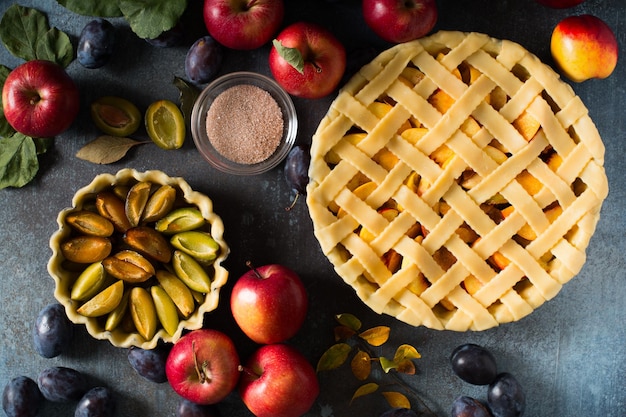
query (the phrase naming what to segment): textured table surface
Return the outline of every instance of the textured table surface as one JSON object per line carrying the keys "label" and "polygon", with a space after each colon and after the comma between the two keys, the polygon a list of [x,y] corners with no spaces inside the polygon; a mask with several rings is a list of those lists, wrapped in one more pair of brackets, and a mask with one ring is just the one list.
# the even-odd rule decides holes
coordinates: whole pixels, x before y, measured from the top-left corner
{"label": "textured table surface", "polygon": [[[53,148],[40,159],[41,169],[33,182],[23,188],[0,190],[0,224],[4,233],[0,249],[0,385],[21,374],[35,378],[43,368],[59,365],[69,366],[87,373],[90,383],[112,387],[118,400],[118,416],[172,416],[179,398],[167,384],[153,384],[139,377],[128,364],[125,351],[89,337],[80,327],[68,352],[54,359],[41,359],[31,345],[31,329],[37,312],[53,300],[53,283],[45,267],[51,253],[47,241],[56,228],[56,213],[70,205],[75,190],[90,182],[95,175],[128,167],[140,170],[157,169],[186,179],[190,185],[213,199],[216,212],[222,216],[231,253],[227,263],[232,278],[224,291],[227,295],[233,281],[246,270],[245,261],[249,259],[256,264],[283,263],[300,273],[310,294],[310,307],[306,324],[292,342],[314,363],[332,343],[333,315],[346,312],[356,314],[366,326],[387,325],[391,327],[390,347],[409,342],[421,352],[417,375],[404,379],[440,417],[448,415],[451,402],[459,395],[486,396],[485,388],[469,386],[453,375],[447,358],[456,346],[470,342],[486,346],[496,355],[500,370],[513,373],[526,389],[528,417],[623,416],[626,403],[626,313],[624,268],[626,248],[626,186],[624,182],[626,75],[624,63],[626,24],[623,0],[591,0],[570,10],[547,9],[530,0],[438,0],[440,15],[436,29],[477,31],[518,42],[550,65],[549,40],[557,21],[570,14],[592,13],[604,19],[616,32],[621,48],[619,66],[610,78],[572,85],[587,106],[606,145],[605,166],[611,187],[582,272],[561,290],[558,296],[521,321],[478,333],[441,332],[412,327],[369,311],[334,272],[314,237],[306,205],[301,200],[290,213],[283,210],[293,196],[283,178],[282,167],[253,178],[232,177],[214,170],[203,161],[189,136],[182,150],[166,152],[150,145],[136,147],[122,161],[109,165],[95,165],[74,157],[80,148],[98,135],[88,115],[88,103],[101,95],[121,95],[134,101],[142,110],[157,99],[178,100],[178,91],[171,82],[174,76],[184,77],[184,58],[189,45],[167,49],[154,48],[134,36],[123,19],[111,19],[118,29],[119,47],[109,66],[89,71],[74,61],[67,69],[80,88],[82,104],[80,116],[70,130],[57,137]],[[381,51],[389,46],[369,32],[362,19],[358,1],[288,1],[286,23],[302,19],[323,23],[345,43],[351,58],[348,71],[355,71],[354,64],[367,50]],[[359,384],[345,367],[320,375],[321,393],[307,417],[377,416],[388,407],[380,394],[349,401]],[[80,30],[91,18],[71,13],[52,0],[21,0],[20,5],[35,7],[48,15],[50,24],[68,33],[76,45]],[[334,96],[318,100],[295,100],[301,124],[297,142],[307,143]],[[268,46],[251,52],[227,52],[221,73],[247,69],[270,75],[267,63]],[[256,347],[244,339],[228,316],[228,306],[223,301],[217,311],[206,316],[206,326],[224,330],[234,337],[243,358]],[[223,416],[250,416],[235,393],[220,405]],[[50,417],[73,415],[74,404],[47,404],[41,414]],[[22,62],[0,47],[0,63],[12,68]],[[197,13],[197,37],[205,34]],[[13,3],[1,1],[0,15]],[[384,375],[375,375],[375,381],[388,381]],[[197,8],[201,1],[190,0],[191,7]]]}

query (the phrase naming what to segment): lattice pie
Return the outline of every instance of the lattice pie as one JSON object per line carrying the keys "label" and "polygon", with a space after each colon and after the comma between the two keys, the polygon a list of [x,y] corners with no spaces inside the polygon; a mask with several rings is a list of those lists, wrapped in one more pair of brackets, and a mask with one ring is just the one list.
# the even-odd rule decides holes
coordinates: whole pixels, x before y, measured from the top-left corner
{"label": "lattice pie", "polygon": [[584,104],[550,67],[516,43],[497,40],[479,33],[439,32],[431,36],[390,48],[364,67],[343,87],[313,136],[307,202],[320,246],[339,274],[374,311],[391,315],[405,322],[435,329],[481,330],[524,317],[558,293],[563,284],[579,272],[585,261],[585,250],[596,227],[602,202],[609,191],[603,166],[604,146]]}

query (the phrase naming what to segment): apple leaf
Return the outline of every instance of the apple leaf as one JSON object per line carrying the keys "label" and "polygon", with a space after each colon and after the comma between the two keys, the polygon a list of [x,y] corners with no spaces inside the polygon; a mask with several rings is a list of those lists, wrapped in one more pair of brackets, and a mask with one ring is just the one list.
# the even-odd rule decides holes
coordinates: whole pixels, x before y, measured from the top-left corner
{"label": "apple leaf", "polygon": [[10,53],[17,57],[28,61],[36,59],[47,59],[65,67],[73,60],[73,47],[68,35],[55,28],[50,28],[46,15],[35,9],[13,4],[5,13],[0,21],[0,39]]}
{"label": "apple leaf", "polygon": [[36,146],[32,138],[16,132],[12,137],[0,138],[0,189],[11,187],[22,187],[30,182],[35,176],[39,169],[39,165]]}
{"label": "apple leaf", "polygon": [[68,35],[56,28],[52,28],[46,32],[46,34],[37,40],[36,49],[36,55],[38,59],[46,59],[57,63],[65,68],[71,63],[74,57],[73,53],[74,53],[72,45]]}
{"label": "apple leaf", "polygon": [[105,1],[101,0],[57,0],[57,3],[75,13],[85,16],[108,17],[119,17],[123,15],[119,7],[119,0],[109,0]]}
{"label": "apple leaf", "polygon": [[318,362],[317,367],[317,372],[330,370],[335,369],[342,365],[346,361],[349,354],[352,349],[351,346],[345,343],[339,343],[332,346],[327,350],[323,354]]}
{"label": "apple leaf", "polygon": [[285,47],[280,41],[274,39],[273,44],[280,56],[284,59],[297,70],[301,75],[304,71],[304,59],[300,51],[296,48]]}
{"label": "apple leaf", "polygon": [[97,164],[109,164],[118,161],[124,157],[130,149],[135,146],[148,142],[141,142],[128,138],[104,135],[103,135],[88,143],[77,152],[76,157]]}
{"label": "apple leaf", "polygon": [[177,24],[187,7],[187,0],[119,0],[119,7],[134,33],[141,38],[146,39],[152,39],[157,37],[163,32],[170,29]]}
{"label": "apple leaf", "polygon": [[[0,96],[0,137],[7,137],[11,136],[16,132],[6,119],[2,110],[2,105],[1,94]],[[7,77],[11,70],[7,66],[0,65],[0,92]]]}
{"label": "apple leaf", "polygon": [[342,326],[336,326],[334,329],[334,333],[335,341],[337,342],[342,341],[346,341],[352,338],[356,333],[354,330],[346,326],[340,325]]}

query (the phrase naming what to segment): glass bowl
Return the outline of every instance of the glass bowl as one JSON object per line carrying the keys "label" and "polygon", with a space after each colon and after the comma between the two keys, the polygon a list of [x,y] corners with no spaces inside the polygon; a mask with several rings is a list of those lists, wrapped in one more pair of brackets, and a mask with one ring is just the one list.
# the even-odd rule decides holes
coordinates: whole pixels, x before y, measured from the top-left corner
{"label": "glass bowl", "polygon": [[[51,237],[49,243],[52,253],[47,266],[48,272],[55,282],[54,296],[65,308],[67,316],[73,323],[85,325],[88,332],[94,338],[103,340],[108,339],[114,346],[123,347],[136,346],[145,349],[153,349],[161,341],[175,343],[185,330],[193,330],[202,327],[204,314],[217,309],[220,289],[228,280],[228,271],[222,266],[230,251],[223,238],[224,228],[222,220],[213,210],[213,203],[207,196],[194,190],[181,178],[170,177],[160,171],[139,172],[132,169],[124,169],[114,174],[99,174],[90,183],[76,191],[72,200],[72,206],[62,210],[57,217],[58,228]],[[196,209],[197,219],[202,219],[195,230],[209,234],[217,244],[217,256],[213,261],[202,266],[210,278],[210,289],[203,293],[199,291],[189,291],[193,298],[187,297],[187,312],[183,314],[176,303],[179,318],[176,325],[171,327],[169,332],[157,321],[156,328],[149,339],[144,338],[134,325],[129,302],[116,313],[122,318],[112,326],[110,317],[116,312],[110,312],[93,316],[81,315],[77,310],[105,288],[123,281],[125,299],[136,286],[147,290],[144,294],[150,294],[153,287],[160,287],[170,294],[169,289],[159,277],[159,271],[172,271],[172,261],[158,261],[146,256],[153,265],[155,274],[144,281],[136,282],[115,278],[104,269],[104,282],[95,285],[91,295],[81,298],[73,291],[85,271],[93,265],[99,263],[103,265],[107,261],[78,261],[66,257],[63,245],[74,238],[87,235],[79,230],[71,219],[85,212],[98,213],[96,196],[103,191],[115,196],[130,196],[129,188],[140,182],[149,183],[151,196],[155,196],[160,188],[172,187],[176,193],[168,192],[168,199],[173,205],[162,205],[168,207],[160,213],[171,212],[178,209]],[[128,252],[129,247],[124,235],[129,235],[118,230],[108,236],[112,249],[107,257],[112,257],[121,252]],[[143,215],[139,226],[156,230],[156,219],[149,220]],[[173,235],[163,232],[164,242],[169,242]],[[124,300],[117,305],[124,305]]]}
{"label": "glass bowl", "polygon": [[[194,104],[191,117],[191,132],[196,147],[203,157],[214,167],[223,172],[238,175],[254,175],[269,171],[281,163],[287,155],[295,143],[298,127],[298,121],[296,111],[290,96],[273,80],[261,74],[250,72],[235,72],[220,77],[206,86],[199,96]],[[258,87],[268,92],[278,105],[282,113],[283,124],[282,135],[277,148],[268,158],[256,163],[238,163],[220,153],[212,143],[207,132],[207,119],[210,107],[219,95],[230,88],[240,85],[249,85]]]}

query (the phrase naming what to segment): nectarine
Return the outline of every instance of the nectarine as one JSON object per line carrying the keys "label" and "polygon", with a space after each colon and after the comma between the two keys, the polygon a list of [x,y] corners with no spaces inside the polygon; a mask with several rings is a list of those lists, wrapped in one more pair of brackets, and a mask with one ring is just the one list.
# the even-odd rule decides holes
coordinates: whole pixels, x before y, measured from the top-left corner
{"label": "nectarine", "polygon": [[575,82],[581,82],[593,78],[606,78],[613,72],[616,66],[618,57],[618,45],[614,32],[604,21],[594,15],[580,15],[568,17],[560,21],[553,31],[551,39],[551,53],[556,65],[565,76]]}

